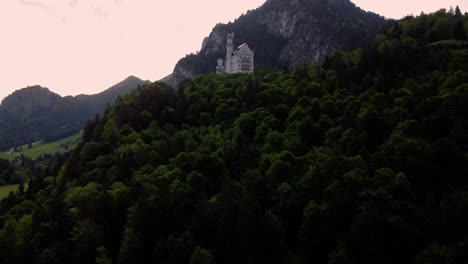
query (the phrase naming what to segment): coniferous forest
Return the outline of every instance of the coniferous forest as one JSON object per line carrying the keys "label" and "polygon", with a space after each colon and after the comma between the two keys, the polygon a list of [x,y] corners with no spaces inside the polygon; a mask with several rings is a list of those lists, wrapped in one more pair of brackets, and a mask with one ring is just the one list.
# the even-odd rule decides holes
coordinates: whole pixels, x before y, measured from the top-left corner
{"label": "coniferous forest", "polygon": [[183,82],[177,89],[160,83],[149,84],[122,98],[86,125],[81,144],[69,154],[51,158],[49,163],[32,170],[27,187],[3,199],[0,206],[0,263],[372,263],[468,263],[468,14],[462,15],[458,8],[453,13],[445,10],[400,20],[355,51],[333,53],[321,63],[281,71],[259,70],[253,75],[206,75]]}

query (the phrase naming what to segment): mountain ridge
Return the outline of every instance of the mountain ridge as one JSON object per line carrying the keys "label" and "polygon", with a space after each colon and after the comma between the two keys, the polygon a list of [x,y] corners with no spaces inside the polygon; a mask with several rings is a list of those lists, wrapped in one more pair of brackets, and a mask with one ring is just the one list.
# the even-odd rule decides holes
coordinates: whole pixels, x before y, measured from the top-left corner
{"label": "mountain ridge", "polygon": [[87,120],[92,119],[94,115],[102,113],[107,105],[115,101],[118,96],[123,95],[133,90],[142,85],[149,83],[149,81],[144,81],[134,76],[129,77],[105,90],[98,93],[89,95],[61,96],[42,86],[36,85],[17,90],[8,96],[4,98],[0,106],[0,149],[4,150],[12,147],[40,140],[54,140],[71,135],[81,130]]}
{"label": "mountain ridge", "polygon": [[47,87],[40,85],[41,84],[30,85],[26,87],[18,89],[9,94],[4,97],[0,103],[0,108],[3,103],[4,100],[10,97],[16,93],[26,91],[29,89],[32,90],[36,89],[50,92],[50,94],[54,94],[62,98],[68,98],[66,97],[75,98],[85,96],[95,96],[110,92],[110,91],[115,89],[115,88],[121,84],[125,84],[129,82],[140,82],[143,84],[150,83],[150,81],[148,80],[143,80],[134,75],[130,75],[121,81],[102,91],[95,93],[91,93],[89,94],[83,93],[75,95],[63,95],[63,96],[53,91]]}

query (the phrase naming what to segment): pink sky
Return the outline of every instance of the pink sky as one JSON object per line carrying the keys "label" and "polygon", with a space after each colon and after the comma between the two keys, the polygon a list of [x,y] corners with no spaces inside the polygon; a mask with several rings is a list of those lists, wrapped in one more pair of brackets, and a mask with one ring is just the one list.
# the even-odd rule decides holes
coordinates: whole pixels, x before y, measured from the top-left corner
{"label": "pink sky", "polygon": [[[99,0],[0,0],[0,99],[18,89],[31,85],[39,84],[61,95],[90,94],[100,92],[130,75],[135,75],[143,79],[158,80],[171,72],[177,60],[189,53],[199,51],[203,37],[208,35],[215,24],[232,20],[249,9],[253,9],[263,4],[266,0],[200,0],[196,1],[182,0]],[[356,4],[364,9],[377,12],[387,17],[398,18],[410,13],[418,14],[422,11],[431,12],[443,7],[459,5],[463,11],[468,10],[468,0],[353,0]]]}
{"label": "pink sky", "polygon": [[398,19],[411,14],[415,15],[419,15],[423,11],[426,13],[434,12],[442,8],[448,8],[452,5],[454,7],[458,5],[462,10],[464,12],[468,11],[468,0],[350,0],[358,6],[366,10],[372,11],[382,15],[389,18],[394,18]]}

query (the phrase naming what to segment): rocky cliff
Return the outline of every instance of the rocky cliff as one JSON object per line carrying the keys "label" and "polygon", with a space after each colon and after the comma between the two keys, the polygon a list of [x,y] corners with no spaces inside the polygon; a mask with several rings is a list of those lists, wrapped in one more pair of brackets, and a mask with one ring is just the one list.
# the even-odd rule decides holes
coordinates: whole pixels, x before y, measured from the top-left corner
{"label": "rocky cliff", "polygon": [[235,46],[247,41],[255,51],[255,68],[274,68],[293,67],[308,62],[317,62],[336,49],[351,50],[357,47],[387,25],[389,21],[376,14],[364,11],[348,0],[269,0],[256,10],[249,11],[234,21],[227,24],[220,24],[216,25],[210,35],[202,41],[202,49],[196,54],[189,55],[179,61],[171,75],[162,80],[175,86],[184,79],[215,71],[216,61],[219,57],[225,58],[225,45],[227,32],[235,32]]}

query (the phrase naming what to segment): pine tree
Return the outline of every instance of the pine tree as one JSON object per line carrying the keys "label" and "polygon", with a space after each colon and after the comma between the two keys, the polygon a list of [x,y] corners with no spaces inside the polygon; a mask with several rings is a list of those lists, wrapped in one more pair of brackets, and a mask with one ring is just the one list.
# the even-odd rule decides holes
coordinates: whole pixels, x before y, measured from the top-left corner
{"label": "pine tree", "polygon": [[461,17],[462,15],[461,11],[458,5],[457,5],[455,9],[455,16],[457,17]]}
{"label": "pine tree", "polygon": [[463,18],[463,17],[460,9],[458,5],[455,9],[455,13],[456,21],[453,27],[453,36],[455,39],[464,40],[466,39],[466,32],[464,27]]}

